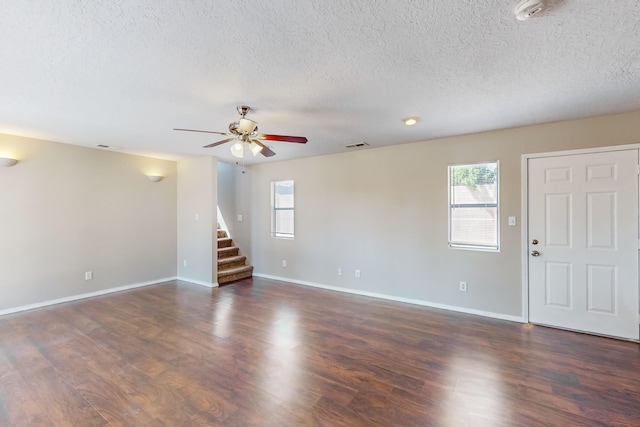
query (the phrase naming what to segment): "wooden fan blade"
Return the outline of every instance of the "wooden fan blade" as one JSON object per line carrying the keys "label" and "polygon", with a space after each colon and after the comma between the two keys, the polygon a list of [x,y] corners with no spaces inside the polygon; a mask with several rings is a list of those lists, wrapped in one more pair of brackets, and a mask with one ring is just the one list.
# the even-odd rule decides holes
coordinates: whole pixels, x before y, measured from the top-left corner
{"label": "wooden fan blade", "polygon": [[262,149],[260,153],[266,157],[270,157],[275,155],[276,153],[271,150],[270,148],[263,144],[259,141],[254,139],[254,140],[251,141],[254,142],[258,145],[262,147]]}
{"label": "wooden fan blade", "polygon": [[223,140],[210,144],[203,146],[203,148],[209,148],[217,146],[233,140],[236,138],[234,137],[235,138],[230,138]]}
{"label": "wooden fan blade", "polygon": [[292,136],[275,135],[269,134],[258,134],[255,138],[266,140],[280,141],[287,142],[300,143],[304,144],[308,141],[306,137]]}
{"label": "wooden fan blade", "polygon": [[222,132],[210,131],[203,130],[187,129],[179,128],[175,128],[172,130],[181,131],[196,132],[205,133],[218,134],[227,136],[231,136],[232,134]]}

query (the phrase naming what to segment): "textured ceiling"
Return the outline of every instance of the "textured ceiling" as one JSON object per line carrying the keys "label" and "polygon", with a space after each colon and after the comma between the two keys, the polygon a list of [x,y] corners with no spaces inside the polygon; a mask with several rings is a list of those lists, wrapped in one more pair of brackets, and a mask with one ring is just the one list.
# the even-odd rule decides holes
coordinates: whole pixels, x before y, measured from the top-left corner
{"label": "textured ceiling", "polygon": [[[248,116],[259,123],[260,132],[308,136],[309,144],[270,143],[277,156],[246,158],[247,163],[303,157],[346,151],[344,145],[365,141],[374,147],[475,132],[636,110],[640,110],[640,0],[550,0],[548,10],[527,21],[517,21],[512,13],[517,0],[356,0],[334,1],[301,0],[257,1],[100,0],[82,1],[40,0],[0,0],[0,132],[94,147],[98,144],[120,146],[127,152],[170,158],[188,154],[211,155],[232,162],[228,144],[206,150],[200,147],[224,137],[172,131],[176,127],[223,131],[238,117],[234,106],[247,103],[256,109]],[[419,115],[423,120],[413,128],[403,126],[401,118]]]}

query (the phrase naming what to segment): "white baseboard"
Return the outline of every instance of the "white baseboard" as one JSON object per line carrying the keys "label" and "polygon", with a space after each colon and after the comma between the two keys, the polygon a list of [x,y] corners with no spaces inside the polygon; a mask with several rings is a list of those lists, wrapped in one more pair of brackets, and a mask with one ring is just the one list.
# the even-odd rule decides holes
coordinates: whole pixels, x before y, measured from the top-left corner
{"label": "white baseboard", "polygon": [[0,316],[44,307],[64,303],[88,298],[124,291],[147,286],[154,285],[170,281],[176,280],[176,277],[168,277],[150,281],[108,289],[82,294],[51,300],[41,302],[18,307],[0,310]]}
{"label": "white baseboard", "polygon": [[420,300],[358,290],[338,287],[297,280],[281,277],[262,274],[253,272],[253,276],[258,277],[318,288],[352,294],[365,296],[394,301],[441,309],[491,318],[520,323],[524,323],[528,322],[523,317],[507,315],[498,313],[472,309],[467,308],[436,303]]}
{"label": "white baseboard", "polygon": [[220,286],[217,282],[213,283],[205,282],[187,278],[181,277],[177,277],[177,279],[175,280],[187,282],[193,284],[209,288],[215,288]]}

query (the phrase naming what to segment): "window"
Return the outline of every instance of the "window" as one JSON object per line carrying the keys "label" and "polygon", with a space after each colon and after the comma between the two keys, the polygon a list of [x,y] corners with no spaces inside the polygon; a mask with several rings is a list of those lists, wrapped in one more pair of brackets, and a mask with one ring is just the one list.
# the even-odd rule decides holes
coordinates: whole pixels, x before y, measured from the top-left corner
{"label": "window", "polygon": [[276,181],[271,183],[271,198],[272,212],[271,233],[272,237],[289,238],[294,238],[294,183],[291,179],[287,181]]}
{"label": "window", "polygon": [[499,186],[498,161],[485,163],[449,166],[449,247],[483,250],[499,250],[498,193]]}

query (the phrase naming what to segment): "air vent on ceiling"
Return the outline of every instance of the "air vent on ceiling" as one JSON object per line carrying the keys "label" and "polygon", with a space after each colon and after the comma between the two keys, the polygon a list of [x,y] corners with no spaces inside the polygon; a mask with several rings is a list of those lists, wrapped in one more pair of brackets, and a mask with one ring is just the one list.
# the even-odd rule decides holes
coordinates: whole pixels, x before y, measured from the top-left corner
{"label": "air vent on ceiling", "polygon": [[353,149],[354,148],[359,148],[369,146],[369,144],[365,142],[358,142],[360,143],[348,144],[350,145],[345,145],[345,148]]}
{"label": "air vent on ceiling", "polygon": [[102,144],[98,144],[97,147],[112,150],[120,150],[124,147],[115,146],[111,146]]}

